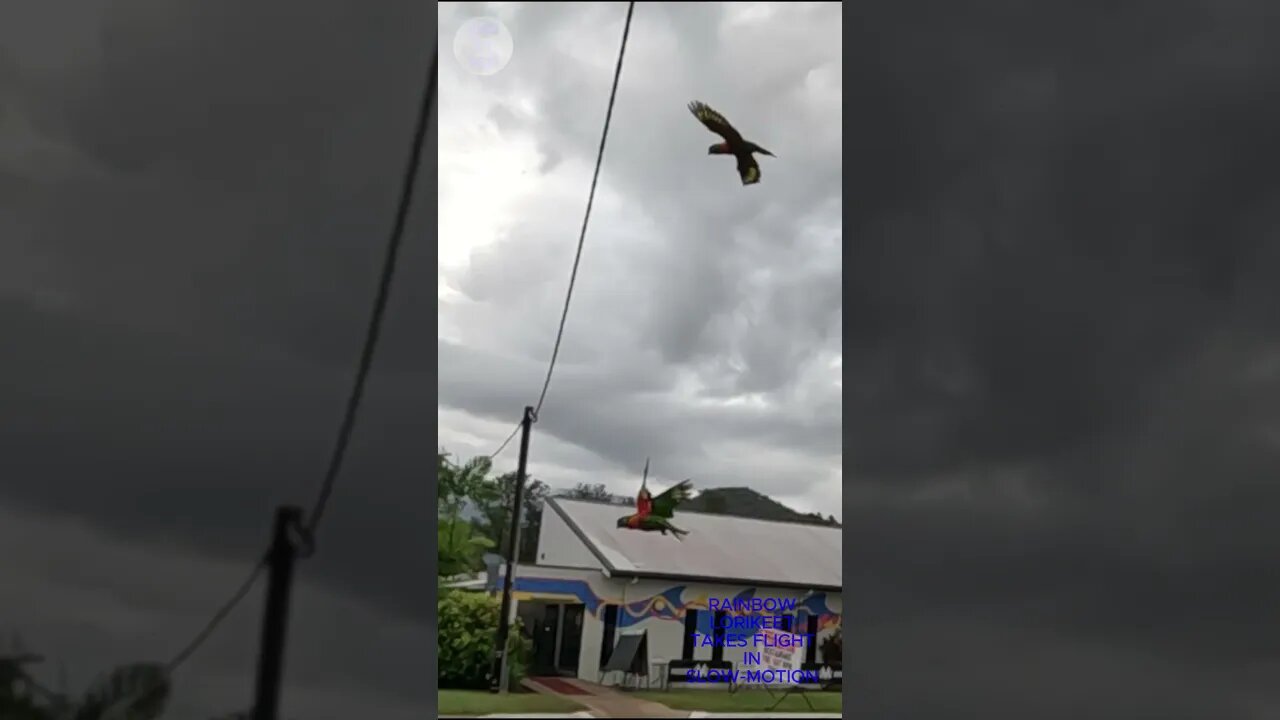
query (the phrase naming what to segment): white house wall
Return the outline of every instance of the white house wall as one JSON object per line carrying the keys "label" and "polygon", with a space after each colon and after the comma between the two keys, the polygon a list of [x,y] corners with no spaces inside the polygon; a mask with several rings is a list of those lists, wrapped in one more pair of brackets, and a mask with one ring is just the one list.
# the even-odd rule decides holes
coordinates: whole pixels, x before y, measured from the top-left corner
{"label": "white house wall", "polygon": [[563,567],[598,569],[602,567],[600,562],[569,527],[559,513],[548,508],[543,510],[539,532],[537,565]]}
{"label": "white house wall", "polygon": [[[558,567],[518,566],[516,589],[517,603],[521,598],[552,602],[583,602],[581,596],[589,591],[587,599],[588,610],[584,615],[578,676],[591,682],[599,679],[600,648],[604,632],[603,609],[606,604],[629,605],[640,602],[645,616],[624,626],[620,623],[617,632],[647,630],[650,663],[681,658],[685,635],[682,606],[670,606],[661,595],[683,585],[682,602],[697,607],[700,613],[707,613],[706,600],[713,598],[719,600],[732,599],[747,588],[741,586],[662,580],[608,578],[602,572]],[[805,593],[797,590],[759,587],[753,597],[801,600]],[[748,648],[724,647],[722,658],[740,668]],[[837,615],[843,610],[839,593],[826,593],[826,607]],[[827,627],[821,628],[817,640],[818,645],[838,628],[838,618],[829,618]],[[694,659],[711,660],[713,647],[694,646]],[[803,633],[803,628],[797,627],[797,633]]]}

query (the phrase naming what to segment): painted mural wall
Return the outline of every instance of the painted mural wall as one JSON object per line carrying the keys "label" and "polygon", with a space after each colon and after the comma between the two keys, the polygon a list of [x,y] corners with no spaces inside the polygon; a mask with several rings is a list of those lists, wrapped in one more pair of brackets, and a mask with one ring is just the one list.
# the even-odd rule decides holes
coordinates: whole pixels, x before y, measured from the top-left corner
{"label": "painted mural wall", "polygon": [[[796,628],[802,632],[811,614],[818,617],[818,645],[841,626],[841,594],[817,593],[800,602],[804,594],[800,591],[707,584],[676,583],[669,581],[610,579],[597,570],[535,567],[518,567],[513,596],[517,600],[584,604],[585,609],[579,671],[580,677],[593,681],[598,680],[600,647],[604,632],[603,613],[606,605],[619,605],[618,631],[646,630],[648,634],[650,661],[680,659],[685,639],[685,614],[690,609],[697,609],[698,633],[713,634],[713,617],[708,600],[741,600],[754,598],[786,598],[796,600]],[[723,649],[723,659],[739,667],[747,648],[727,647]],[[711,660],[713,647],[694,647],[694,659]]]}

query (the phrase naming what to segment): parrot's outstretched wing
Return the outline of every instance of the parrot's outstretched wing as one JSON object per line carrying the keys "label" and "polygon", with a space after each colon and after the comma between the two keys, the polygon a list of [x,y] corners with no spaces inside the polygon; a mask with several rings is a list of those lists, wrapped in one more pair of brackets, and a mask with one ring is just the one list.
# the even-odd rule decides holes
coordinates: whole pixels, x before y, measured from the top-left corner
{"label": "parrot's outstretched wing", "polygon": [[673,517],[673,512],[677,505],[689,498],[689,492],[692,487],[691,480],[687,479],[665,491],[654,498],[651,514],[656,517],[669,519]]}
{"label": "parrot's outstretched wing", "polygon": [[637,512],[641,517],[645,517],[649,515],[652,509],[653,500],[651,495],[647,488],[647,476],[649,468],[649,460],[646,459],[642,481],[642,486],[637,495],[636,504]]}
{"label": "parrot's outstretched wing", "polygon": [[651,511],[653,503],[653,499],[647,489],[643,488],[639,491],[636,500],[636,505],[637,513],[643,516],[647,516]]}
{"label": "parrot's outstretched wing", "polygon": [[742,136],[721,114],[703,103],[694,100],[688,106],[692,114],[710,130],[721,136],[732,145],[742,143]]}

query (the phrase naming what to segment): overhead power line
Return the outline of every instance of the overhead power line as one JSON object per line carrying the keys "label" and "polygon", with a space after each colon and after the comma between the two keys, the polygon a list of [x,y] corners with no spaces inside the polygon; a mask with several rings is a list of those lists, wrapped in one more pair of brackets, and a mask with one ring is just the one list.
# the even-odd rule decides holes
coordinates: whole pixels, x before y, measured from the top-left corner
{"label": "overhead power line", "polygon": [[[629,1],[619,55],[617,61],[603,129],[598,151],[586,208],[558,329],[546,375],[533,416],[536,420],[545,400],[554,370],[562,341],[585,240],[585,236],[593,204],[618,87],[635,4]],[[487,456],[491,462],[501,454],[520,431],[522,423],[517,423],[508,436],[495,451]],[[462,469],[459,464],[446,458],[445,462],[457,469]]]}
{"label": "overhead power line", "polygon": [[399,203],[393,228],[389,239],[377,294],[367,331],[360,362],[339,433],[322,486],[312,511],[304,526],[308,542],[313,544],[317,528],[325,510],[344,460],[349,444],[379,335],[404,230],[411,205],[432,105],[436,93],[438,49],[433,55],[425,90],[423,94],[409,158],[404,175]]}
{"label": "overhead power line", "polygon": [[206,624],[202,630],[178,653],[165,666],[167,674],[175,672],[203,643],[213,632],[217,627],[249,593],[265,568],[267,559],[265,554],[254,567],[246,579],[236,591],[219,609]]}
{"label": "overhead power line", "polygon": [[[496,450],[486,456],[490,463],[501,453],[518,433],[521,427],[521,423],[517,423],[511,432]],[[447,464],[456,469],[461,470],[463,466],[445,456],[442,460]]]}
{"label": "overhead power line", "polygon": [[521,423],[517,423],[511,432],[498,448],[487,457],[491,462],[501,453],[518,433],[521,427]]}
{"label": "overhead power line", "polygon": [[[438,47],[433,56],[420,108],[394,224],[388,243],[378,290],[353,388],[349,398],[338,438],[322,485],[311,515],[304,528],[307,543],[313,550],[315,533],[332,492],[349,444],[376,346],[416,181],[429,119],[436,92]],[[193,639],[165,666],[170,674],[192,656],[234,609],[247,596],[267,565],[267,555],[263,554],[245,581]]]}
{"label": "overhead power line", "polygon": [[549,387],[561,344],[573,291],[579,266],[587,228],[592,208],[616,96],[635,3],[628,2],[628,9],[611,91],[584,218],[581,229],[562,313],[547,373],[533,416],[535,422],[542,407]]}

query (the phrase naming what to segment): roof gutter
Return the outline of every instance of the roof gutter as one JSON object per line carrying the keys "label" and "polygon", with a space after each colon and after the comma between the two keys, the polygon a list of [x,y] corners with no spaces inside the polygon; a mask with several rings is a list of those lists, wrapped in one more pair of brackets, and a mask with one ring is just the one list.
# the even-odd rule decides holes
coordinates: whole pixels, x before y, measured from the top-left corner
{"label": "roof gutter", "polygon": [[843,586],[835,585],[785,582],[774,580],[745,578],[717,577],[636,571],[627,571],[619,572],[615,571],[614,575],[618,577],[633,577],[647,579],[734,585],[773,587],[780,588],[843,593]]}

